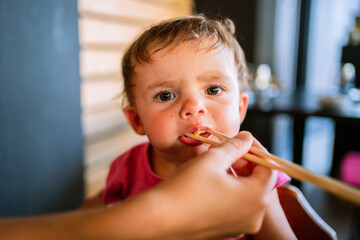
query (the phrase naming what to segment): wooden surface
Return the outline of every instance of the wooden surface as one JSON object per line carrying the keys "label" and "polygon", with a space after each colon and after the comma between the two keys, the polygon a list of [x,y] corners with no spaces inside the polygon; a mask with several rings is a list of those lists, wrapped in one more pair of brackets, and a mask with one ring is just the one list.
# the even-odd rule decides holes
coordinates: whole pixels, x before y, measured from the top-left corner
{"label": "wooden surface", "polygon": [[278,188],[279,199],[284,211],[287,218],[292,229],[299,240],[315,239],[320,240],[330,240],[337,239],[336,233],[315,211],[306,199],[300,190],[295,187],[290,185],[286,185]]}

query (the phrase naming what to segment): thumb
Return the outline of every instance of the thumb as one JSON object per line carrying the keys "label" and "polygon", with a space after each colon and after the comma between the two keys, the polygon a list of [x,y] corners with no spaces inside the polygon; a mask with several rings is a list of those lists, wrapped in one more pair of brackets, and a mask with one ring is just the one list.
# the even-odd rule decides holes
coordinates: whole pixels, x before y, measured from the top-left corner
{"label": "thumb", "polygon": [[218,161],[220,163],[217,163],[219,167],[223,167],[224,169],[228,169],[231,165],[241,158],[243,155],[249,151],[251,146],[252,146],[253,141],[253,137],[250,132],[243,131],[239,133],[239,134],[232,138],[226,141],[217,147],[215,148],[211,148],[208,152],[209,156],[213,156],[215,155],[219,157],[215,157],[214,161]]}

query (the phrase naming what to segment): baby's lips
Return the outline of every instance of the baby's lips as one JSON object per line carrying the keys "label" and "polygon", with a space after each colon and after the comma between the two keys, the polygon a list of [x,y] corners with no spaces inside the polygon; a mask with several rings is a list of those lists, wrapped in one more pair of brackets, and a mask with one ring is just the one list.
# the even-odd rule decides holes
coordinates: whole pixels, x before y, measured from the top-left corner
{"label": "baby's lips", "polygon": [[183,135],[179,137],[179,140],[184,144],[190,146],[198,146],[203,144],[203,143],[197,140],[191,138],[184,135]]}

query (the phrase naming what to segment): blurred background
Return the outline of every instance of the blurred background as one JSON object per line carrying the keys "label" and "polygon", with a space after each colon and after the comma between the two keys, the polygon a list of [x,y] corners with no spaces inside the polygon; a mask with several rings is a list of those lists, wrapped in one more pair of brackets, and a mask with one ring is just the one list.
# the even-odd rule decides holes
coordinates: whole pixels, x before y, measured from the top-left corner
{"label": "blurred background", "polygon": [[[87,198],[93,196],[103,188],[109,165],[114,158],[132,146],[147,139],[134,134],[125,121],[119,102],[112,99],[122,90],[120,63],[122,54],[127,45],[146,27],[161,20],[196,13],[221,18],[230,17],[236,25],[236,36],[244,50],[253,77],[248,91],[251,97],[251,106],[241,129],[249,130],[272,152],[281,157],[300,164],[314,172],[334,177],[359,187],[360,155],[360,78],[360,0],[110,0],[37,0],[33,1],[15,0],[0,0],[0,216],[14,216],[44,213],[75,209]],[[340,239],[358,239],[359,219],[359,208],[305,183],[293,181],[303,192],[317,212],[336,230]]]}

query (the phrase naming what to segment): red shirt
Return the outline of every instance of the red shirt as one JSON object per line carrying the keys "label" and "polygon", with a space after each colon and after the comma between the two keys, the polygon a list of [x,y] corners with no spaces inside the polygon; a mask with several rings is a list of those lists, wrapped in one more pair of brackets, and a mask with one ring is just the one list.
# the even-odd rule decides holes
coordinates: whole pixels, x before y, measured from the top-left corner
{"label": "red shirt", "polygon": [[115,159],[111,164],[104,193],[103,194],[103,202],[107,204],[117,202],[128,198],[144,191],[154,186],[164,179],[154,174],[151,168],[150,164],[148,150],[151,143],[147,142],[136,146]]}

